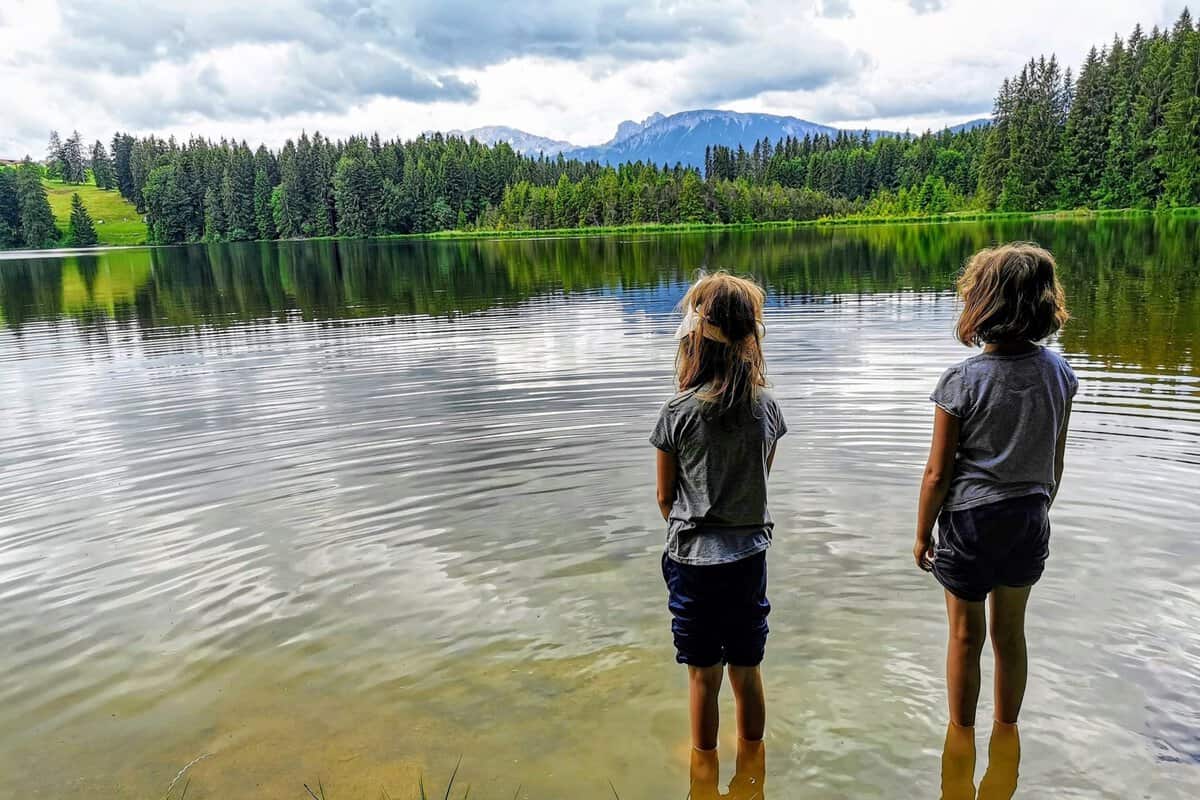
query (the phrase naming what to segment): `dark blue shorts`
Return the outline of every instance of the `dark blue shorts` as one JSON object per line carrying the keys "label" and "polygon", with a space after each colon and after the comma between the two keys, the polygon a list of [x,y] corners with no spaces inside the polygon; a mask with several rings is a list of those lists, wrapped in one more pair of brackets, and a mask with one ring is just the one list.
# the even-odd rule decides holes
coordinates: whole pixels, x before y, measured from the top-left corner
{"label": "dark blue shorts", "polygon": [[763,658],[768,631],[767,618],[771,608],[767,599],[766,551],[726,564],[699,566],[678,563],[663,554],[662,569],[669,593],[669,608],[673,616],[672,627],[678,662],[698,667],[708,667],[723,663],[748,667],[759,665]]}
{"label": "dark blue shorts", "polygon": [[938,520],[938,539],[933,566],[933,574],[943,586],[958,598],[972,602],[983,601],[996,586],[1017,587],[1031,586],[1041,578],[1049,551],[1050,524],[1048,515],[1049,499],[1043,494],[1033,494],[961,510],[942,511]]}

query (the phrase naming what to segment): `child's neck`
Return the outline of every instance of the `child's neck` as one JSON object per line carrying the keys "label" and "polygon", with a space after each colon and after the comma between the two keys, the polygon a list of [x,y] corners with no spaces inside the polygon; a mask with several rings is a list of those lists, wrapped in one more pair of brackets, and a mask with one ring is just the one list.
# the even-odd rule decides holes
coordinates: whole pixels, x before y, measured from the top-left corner
{"label": "child's neck", "polygon": [[990,343],[986,344],[983,350],[984,354],[1009,355],[1018,355],[1033,351],[1037,346],[1034,342],[1026,340],[1025,341],[1011,342]]}

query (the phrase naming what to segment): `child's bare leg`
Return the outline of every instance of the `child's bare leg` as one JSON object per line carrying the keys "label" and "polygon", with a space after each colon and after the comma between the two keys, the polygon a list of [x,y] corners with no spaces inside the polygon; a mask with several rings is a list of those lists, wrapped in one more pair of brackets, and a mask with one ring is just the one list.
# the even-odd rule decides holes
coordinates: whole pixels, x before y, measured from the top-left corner
{"label": "child's bare leg", "polygon": [[1031,587],[996,587],[991,596],[991,636],[996,661],[995,680],[995,720],[1013,725],[1017,722],[1027,682],[1027,653],[1024,626],[1026,609]]}
{"label": "child's bare leg", "polygon": [[707,751],[716,748],[719,722],[719,693],[725,668],[719,664],[709,667],[688,666],[691,733],[692,747]]}
{"label": "child's bare leg", "polygon": [[735,699],[737,730],[739,738],[749,741],[758,741],[763,738],[765,727],[765,698],[760,668],[729,665],[728,672]]}
{"label": "child's bare leg", "polygon": [[947,658],[947,681],[950,719],[953,724],[972,727],[975,723],[976,709],[980,687],[980,657],[986,637],[986,615],[984,603],[965,601],[946,591],[945,595],[949,627],[949,634]]}

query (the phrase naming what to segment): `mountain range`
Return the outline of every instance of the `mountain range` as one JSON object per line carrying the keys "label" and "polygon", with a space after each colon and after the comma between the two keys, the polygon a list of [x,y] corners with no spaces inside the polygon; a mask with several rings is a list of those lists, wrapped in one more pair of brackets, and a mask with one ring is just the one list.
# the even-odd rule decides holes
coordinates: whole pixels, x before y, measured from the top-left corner
{"label": "mountain range", "polygon": [[[608,164],[638,161],[665,164],[681,163],[692,166],[703,166],[705,147],[712,145],[752,148],[756,142],[766,138],[773,142],[789,136],[801,138],[807,135],[836,135],[839,129],[794,117],[766,114],[703,109],[681,112],[667,116],[657,112],[640,121],[627,120],[620,123],[614,136],[608,142],[592,146],[582,146],[537,135],[506,126],[494,126],[448,131],[448,135],[471,137],[488,144],[506,142],[516,151],[529,155],[544,154],[551,157],[561,154],[586,161],[593,160]],[[989,124],[989,120],[980,118],[950,127],[952,133]],[[878,130],[869,130],[870,137],[902,134]]]}

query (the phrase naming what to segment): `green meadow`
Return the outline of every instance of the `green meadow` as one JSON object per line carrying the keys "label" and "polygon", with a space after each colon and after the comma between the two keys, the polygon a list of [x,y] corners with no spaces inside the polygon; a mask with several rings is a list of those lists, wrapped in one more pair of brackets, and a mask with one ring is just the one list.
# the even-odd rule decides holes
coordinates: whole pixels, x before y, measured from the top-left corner
{"label": "green meadow", "polygon": [[65,238],[70,216],[72,194],[78,193],[94,222],[100,245],[137,245],[147,243],[147,230],[143,218],[132,204],[122,197],[116,189],[102,190],[91,183],[79,184],[69,184],[53,180],[43,180],[47,193],[48,199],[59,229]]}

